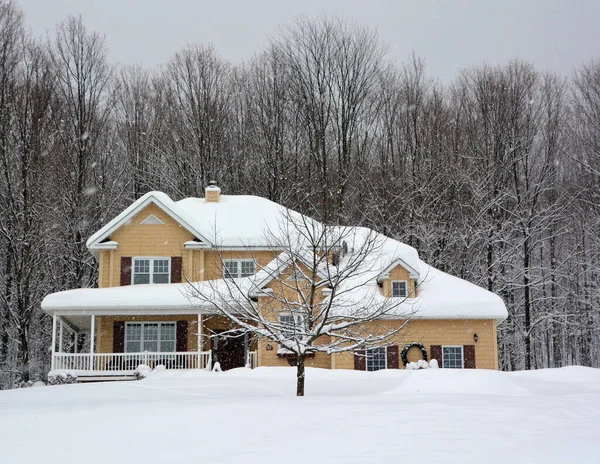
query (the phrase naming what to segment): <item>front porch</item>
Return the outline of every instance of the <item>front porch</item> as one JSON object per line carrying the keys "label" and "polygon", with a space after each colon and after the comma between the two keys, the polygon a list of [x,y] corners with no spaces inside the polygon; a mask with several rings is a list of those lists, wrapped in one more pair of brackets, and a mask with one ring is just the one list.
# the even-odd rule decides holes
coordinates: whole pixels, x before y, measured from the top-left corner
{"label": "front porch", "polygon": [[68,314],[53,313],[51,374],[68,373],[76,377],[78,381],[133,379],[138,366],[145,365],[152,369],[160,365],[168,369],[212,369],[217,361],[223,370],[246,366],[253,368],[257,366],[257,351],[250,343],[247,333],[225,337],[219,333],[232,329],[222,319],[215,315],[194,314],[130,314],[126,315],[102,314],[77,314],[70,310]]}

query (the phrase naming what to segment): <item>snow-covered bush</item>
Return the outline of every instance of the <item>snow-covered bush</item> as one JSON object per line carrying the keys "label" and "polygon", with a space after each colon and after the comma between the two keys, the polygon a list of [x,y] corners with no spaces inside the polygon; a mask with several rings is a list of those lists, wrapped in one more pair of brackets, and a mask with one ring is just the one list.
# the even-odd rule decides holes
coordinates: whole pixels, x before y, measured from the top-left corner
{"label": "snow-covered bush", "polygon": [[416,370],[433,368],[435,369],[439,368],[437,360],[433,359],[428,363],[428,362],[422,359],[415,362],[410,362],[406,365],[406,369],[409,370]]}
{"label": "snow-covered bush", "polygon": [[14,383],[12,388],[15,389],[26,388],[35,387],[46,386],[46,384],[42,381],[34,381],[30,380],[28,381],[18,381]]}
{"label": "snow-covered bush", "polygon": [[72,384],[77,383],[77,377],[70,372],[56,372],[48,375],[48,385],[57,385]]}
{"label": "snow-covered bush", "polygon": [[139,364],[141,365],[138,365],[134,372],[134,374],[137,380],[140,380],[148,376],[152,371],[152,369],[148,366],[143,364]]}

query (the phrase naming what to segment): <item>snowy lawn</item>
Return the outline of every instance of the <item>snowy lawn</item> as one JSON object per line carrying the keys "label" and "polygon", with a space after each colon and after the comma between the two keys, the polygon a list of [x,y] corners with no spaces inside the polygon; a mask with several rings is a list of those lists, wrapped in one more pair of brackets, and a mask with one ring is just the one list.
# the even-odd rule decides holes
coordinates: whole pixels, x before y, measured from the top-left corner
{"label": "snowy lawn", "polygon": [[32,388],[0,392],[0,461],[4,463],[174,463],[329,463],[333,462],[380,463],[572,463],[600,463],[600,370],[573,367],[560,369],[510,373],[488,371],[450,370],[356,372],[307,369],[306,398],[295,398],[295,369],[287,368],[238,369],[223,373],[188,371],[154,373],[144,381]]}

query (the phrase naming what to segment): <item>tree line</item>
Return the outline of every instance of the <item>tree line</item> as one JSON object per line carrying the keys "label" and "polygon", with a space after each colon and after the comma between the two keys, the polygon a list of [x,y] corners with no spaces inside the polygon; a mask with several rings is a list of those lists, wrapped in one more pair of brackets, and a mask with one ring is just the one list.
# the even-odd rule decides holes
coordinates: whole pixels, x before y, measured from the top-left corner
{"label": "tree line", "polygon": [[13,1],[0,0],[0,388],[43,376],[48,369],[51,322],[39,307],[47,292],[97,285],[97,264],[84,245],[88,237],[130,203],[149,190],[162,190],[175,199],[201,195],[209,180],[216,179],[226,194],[257,194],[331,224],[367,226],[417,248],[422,258],[434,266],[499,294],[507,304],[510,317],[499,326],[500,367],[507,370],[579,364],[600,367],[600,201],[600,61],[589,62],[566,78],[537,69],[533,64],[515,59],[498,66],[479,65],[465,70],[448,86],[427,75],[424,60],[412,55],[403,64],[392,61],[375,31],[335,17],[299,18],[283,27],[265,48],[245,63],[229,63],[212,46],[195,44],[178,51],[165,66],[150,70],[137,66],[115,66],[109,62],[104,37],[86,28],[81,17],[69,17],[58,24],[52,37],[40,41],[29,34],[23,14]]}

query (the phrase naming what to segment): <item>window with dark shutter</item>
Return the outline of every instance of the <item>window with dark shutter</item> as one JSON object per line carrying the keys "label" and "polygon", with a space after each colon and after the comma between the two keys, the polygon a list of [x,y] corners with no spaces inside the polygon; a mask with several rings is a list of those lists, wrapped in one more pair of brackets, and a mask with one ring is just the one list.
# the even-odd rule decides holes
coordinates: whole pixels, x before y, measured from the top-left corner
{"label": "window with dark shutter", "polygon": [[171,257],[171,283],[182,283],[182,257],[178,256],[176,257]]}
{"label": "window with dark shutter", "polygon": [[176,352],[188,352],[188,321],[177,321],[176,328]]}
{"label": "window with dark shutter", "polygon": [[467,369],[475,369],[476,367],[475,356],[475,346],[473,345],[464,345],[463,347],[464,359],[464,368]]}
{"label": "window with dark shutter", "polygon": [[390,369],[399,369],[399,349],[397,345],[392,345],[387,347],[387,368]]}
{"label": "window with dark shutter", "polygon": [[440,345],[431,345],[430,348],[430,359],[436,359],[438,363],[438,365],[441,369],[443,367],[442,350],[442,346]]}
{"label": "window with dark shutter", "polygon": [[356,350],[354,354],[354,369],[357,370],[366,370],[366,361],[365,350]]}
{"label": "window with dark shutter", "polygon": [[132,257],[121,257],[120,274],[120,286],[131,285],[132,262]]}

